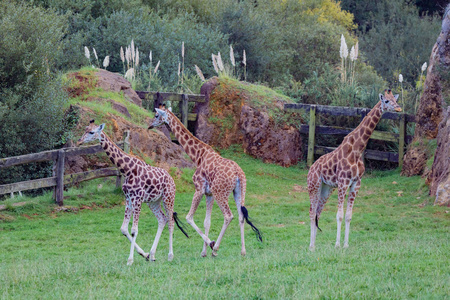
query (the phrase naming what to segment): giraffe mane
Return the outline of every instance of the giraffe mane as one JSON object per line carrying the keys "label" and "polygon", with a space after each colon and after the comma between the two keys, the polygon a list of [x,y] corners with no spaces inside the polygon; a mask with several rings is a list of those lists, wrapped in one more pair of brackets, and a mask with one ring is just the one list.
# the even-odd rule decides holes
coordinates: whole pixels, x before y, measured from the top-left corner
{"label": "giraffe mane", "polygon": [[[217,153],[211,146],[206,143],[202,141],[196,137],[188,130],[187,129],[187,133],[189,137],[197,141],[203,146],[211,150],[216,153]],[[186,128],[184,125],[174,113],[166,109],[166,113],[169,113],[178,124],[183,127]]]}
{"label": "giraffe mane", "polygon": [[[127,153],[124,151],[119,147],[117,147],[120,153],[124,155],[129,156],[133,158],[135,158],[145,163],[145,162],[142,158],[131,153]],[[105,135],[105,138],[110,142],[114,144],[116,144],[105,132],[101,132]]]}

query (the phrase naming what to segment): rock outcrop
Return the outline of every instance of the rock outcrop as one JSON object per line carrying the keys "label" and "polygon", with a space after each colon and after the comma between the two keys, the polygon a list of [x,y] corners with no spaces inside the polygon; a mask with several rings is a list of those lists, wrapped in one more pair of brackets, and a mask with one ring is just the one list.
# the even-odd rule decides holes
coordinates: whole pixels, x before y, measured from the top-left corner
{"label": "rock outcrop", "polygon": [[106,91],[123,92],[126,99],[130,101],[139,106],[142,106],[142,101],[135,91],[132,88],[130,83],[126,79],[119,75],[102,69],[99,69],[96,73],[97,78],[98,78],[97,82],[97,86],[101,88]]}
{"label": "rock outcrop", "polygon": [[[130,114],[126,105],[122,104],[110,99],[98,99],[94,97],[87,97],[87,101],[110,102],[112,108],[121,113],[119,114],[107,113],[100,118],[96,113],[87,107],[83,106],[83,100],[77,106],[71,106],[72,113],[77,115],[78,121],[73,131],[74,138],[77,139],[82,135],[84,129],[91,119],[96,119],[97,122],[105,122],[106,126],[105,131],[115,143],[122,142],[125,130],[130,130],[129,140],[132,154],[150,159],[153,165],[168,169],[171,167],[184,168],[190,168],[194,167],[193,162],[186,156],[184,151],[181,146],[172,142],[165,134],[158,130],[148,130],[147,127],[150,122],[150,117],[145,121],[145,125],[139,125],[130,121]],[[119,75],[104,70],[100,70],[95,73],[97,81],[97,85],[106,91],[118,92],[123,91],[135,104],[140,105],[139,101],[135,100],[133,94],[140,100],[136,93],[131,89],[131,85]],[[85,171],[89,168],[103,168],[111,165],[108,159],[98,155],[92,156],[82,156],[68,157],[66,160],[66,174],[76,173]],[[84,80],[82,76],[73,74],[69,75],[72,80]],[[74,95],[85,93],[85,91],[78,91],[81,93],[70,93]],[[70,142],[67,146],[74,146]],[[75,84],[75,86],[84,86]]]}
{"label": "rock outcrop", "polygon": [[445,205],[450,206],[450,107],[448,107],[444,114],[444,118],[440,124],[437,139],[437,148],[431,172],[429,174],[427,181],[430,187],[430,195],[436,196],[435,200],[435,204],[440,205]]}
{"label": "rock outcrop", "polygon": [[286,167],[297,164],[302,159],[302,143],[300,133],[293,125],[299,118],[293,118],[293,113],[286,113],[283,109],[283,104],[291,101],[286,97],[279,95],[272,91],[270,96],[264,93],[260,96],[257,91],[253,91],[250,84],[229,80],[219,79],[215,77],[207,81],[202,87],[200,92],[206,96],[206,102],[197,104],[196,109],[198,116],[195,128],[195,133],[198,138],[211,146],[219,148],[227,148],[233,144],[241,144],[245,152],[255,157],[261,158],[264,162],[275,163]]}
{"label": "rock outcrop", "polygon": [[448,5],[443,19],[441,32],[432,50],[430,58],[424,87],[424,91],[420,99],[418,110],[416,114],[416,124],[413,142],[411,143],[405,156],[402,171],[402,175],[412,176],[424,173],[426,161],[430,156],[426,151],[428,140],[437,138],[439,125],[443,118],[443,114],[447,106],[446,101],[449,101],[450,95],[450,5]]}

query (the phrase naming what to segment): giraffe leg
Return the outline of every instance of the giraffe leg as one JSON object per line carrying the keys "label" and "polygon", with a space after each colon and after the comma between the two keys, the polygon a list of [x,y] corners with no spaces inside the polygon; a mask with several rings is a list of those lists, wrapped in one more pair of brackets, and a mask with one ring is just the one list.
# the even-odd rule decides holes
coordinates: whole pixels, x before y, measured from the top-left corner
{"label": "giraffe leg", "polygon": [[[141,203],[140,199],[136,199],[136,201],[134,201],[133,210],[133,222],[131,232],[131,238],[132,236],[131,243],[130,254],[127,263],[127,265],[131,265],[133,264],[134,256],[134,250],[136,246],[136,240],[138,233],[138,226],[139,218],[141,207]],[[133,203],[133,198],[132,201]]]}
{"label": "giraffe leg", "polygon": [[174,256],[173,251],[173,239],[174,223],[173,210],[174,196],[164,200],[164,208],[167,214],[168,225],[169,231],[169,248],[168,261],[172,261]]}
{"label": "giraffe leg", "polygon": [[[211,196],[206,195],[206,214],[204,222],[205,235],[208,236],[210,228],[211,222],[211,216],[214,200],[215,199]],[[205,242],[203,244],[203,248],[201,254],[202,257],[206,257],[207,253],[207,249],[209,246],[210,245]]]}
{"label": "giraffe leg", "polygon": [[[127,237],[130,242],[132,242],[132,238],[130,234],[129,235],[128,227],[131,217],[131,204],[132,203],[128,204],[128,200],[125,209],[125,214],[123,223],[121,227],[121,231],[124,236]],[[146,258],[147,258],[149,254],[144,252],[135,242],[135,248],[138,253],[142,256]]]}
{"label": "giraffe leg", "polygon": [[343,209],[345,199],[348,188],[348,185],[339,183],[338,190],[338,209],[336,217],[337,221],[337,234],[335,247],[338,248],[340,247],[341,226],[344,214]]}
{"label": "giraffe leg", "polygon": [[201,230],[195,223],[193,217],[198,207],[203,195],[203,191],[197,189],[194,195],[190,210],[187,216],[186,217],[187,222],[191,225],[208,245],[211,245],[211,241]]}
{"label": "giraffe leg", "polygon": [[153,202],[149,202],[148,205],[151,210],[157,219],[158,221],[158,227],[157,231],[152,247],[150,251],[149,260],[154,261],[155,261],[155,255],[158,244],[163,230],[167,222],[167,218],[163,212],[161,208],[161,199],[159,199]]}
{"label": "giraffe leg", "polygon": [[317,215],[317,209],[319,202],[319,198],[321,187],[321,182],[318,182],[314,184],[308,184],[308,187],[310,199],[310,212],[309,210],[310,218],[311,233],[310,236],[310,245],[309,247],[311,251],[314,251],[315,247],[315,242],[317,231],[316,219]]}
{"label": "giraffe leg", "polygon": [[241,190],[239,184],[241,183],[239,183],[233,191],[233,193],[238,213],[239,221],[241,236],[241,255],[244,256],[246,255],[245,243],[244,230],[244,216],[242,210],[241,200],[242,200]]}
{"label": "giraffe leg", "polygon": [[212,256],[217,256],[217,252],[219,248],[221,241],[228,226],[232,220],[233,219],[233,215],[229,207],[228,202],[228,195],[218,193],[220,194],[215,193],[217,194],[214,195],[219,206],[224,216],[224,222],[220,233],[217,239],[217,240],[213,246]]}
{"label": "giraffe leg", "polygon": [[350,224],[352,217],[352,210],[353,204],[361,184],[361,180],[359,178],[357,181],[353,182],[351,186],[350,186],[348,202],[347,203],[347,208],[345,216],[345,231],[344,244],[344,248],[348,248],[349,236],[350,228]]}

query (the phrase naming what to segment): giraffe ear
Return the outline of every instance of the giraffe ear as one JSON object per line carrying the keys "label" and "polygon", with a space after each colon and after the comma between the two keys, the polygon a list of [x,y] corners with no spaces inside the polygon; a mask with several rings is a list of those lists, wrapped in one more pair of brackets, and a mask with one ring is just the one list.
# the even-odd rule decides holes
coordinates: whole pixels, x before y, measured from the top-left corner
{"label": "giraffe ear", "polygon": [[394,95],[395,99],[398,100],[399,94],[395,94],[397,95]]}
{"label": "giraffe ear", "polygon": [[100,125],[98,129],[99,132],[103,131],[104,127],[105,127],[105,123],[104,123]]}

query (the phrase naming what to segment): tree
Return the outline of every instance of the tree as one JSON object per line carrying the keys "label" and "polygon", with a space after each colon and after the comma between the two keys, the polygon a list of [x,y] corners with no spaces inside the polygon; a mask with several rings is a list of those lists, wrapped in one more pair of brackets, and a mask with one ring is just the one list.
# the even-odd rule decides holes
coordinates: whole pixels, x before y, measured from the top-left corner
{"label": "tree", "polygon": [[[55,62],[62,54],[60,47],[66,26],[66,19],[51,11],[7,1],[0,3],[0,111],[0,157],[7,157],[51,149],[59,143],[64,130],[63,117],[63,105],[66,98],[60,82],[55,75]],[[1,170],[0,183],[7,183],[17,177],[28,178],[35,178],[46,171],[34,165]]]}

